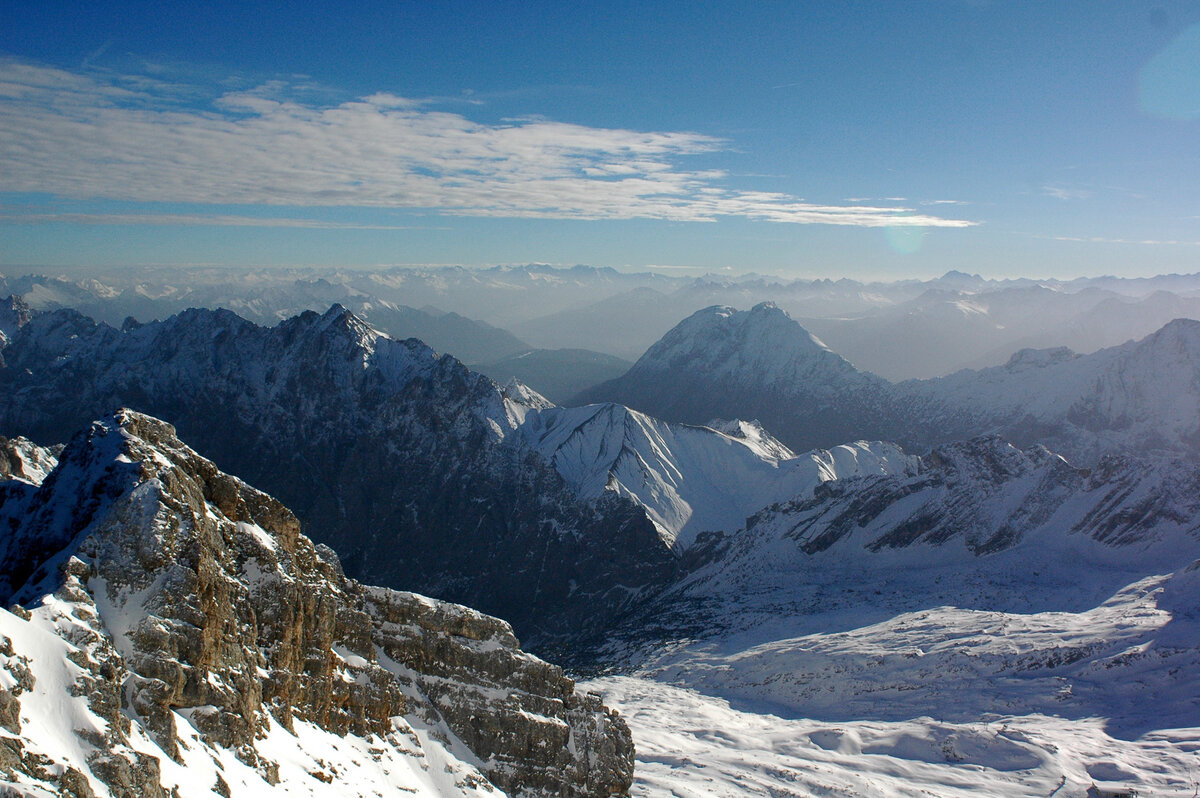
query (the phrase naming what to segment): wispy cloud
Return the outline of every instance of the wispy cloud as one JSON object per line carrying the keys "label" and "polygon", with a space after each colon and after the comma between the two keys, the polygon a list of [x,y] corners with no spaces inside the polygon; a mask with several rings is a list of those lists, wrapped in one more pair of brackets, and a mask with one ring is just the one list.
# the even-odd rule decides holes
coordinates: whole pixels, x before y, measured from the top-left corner
{"label": "wispy cloud", "polygon": [[275,82],[198,103],[193,86],[173,86],[167,77],[71,72],[8,59],[0,62],[0,191],[45,193],[72,198],[205,204],[428,209],[452,216],[703,221],[737,217],[786,223],[868,226],[967,227],[974,222],[944,218],[897,205],[818,205],[784,193],[751,191],[730,186],[727,172],[687,165],[729,147],[723,139],[689,132],[648,132],[584,126],[536,118],[485,124],[386,92],[332,104],[307,101],[286,82]]}
{"label": "wispy cloud", "polygon": [[322,229],[333,230],[381,230],[436,229],[424,226],[419,227],[394,225],[350,223],[326,220],[297,218],[244,216],[219,214],[119,213],[78,213],[0,212],[0,224],[51,224],[56,223],[98,225],[146,225],[159,226],[170,225]]}
{"label": "wispy cloud", "polygon": [[1158,246],[1200,246],[1200,241],[1190,240],[1131,239],[1099,237],[1052,236],[1053,240],[1066,242],[1087,243],[1122,244]]}
{"label": "wispy cloud", "polygon": [[1042,193],[1049,196],[1062,200],[1077,200],[1090,198],[1092,195],[1091,191],[1073,187],[1068,187],[1056,185],[1047,185],[1042,187]]}

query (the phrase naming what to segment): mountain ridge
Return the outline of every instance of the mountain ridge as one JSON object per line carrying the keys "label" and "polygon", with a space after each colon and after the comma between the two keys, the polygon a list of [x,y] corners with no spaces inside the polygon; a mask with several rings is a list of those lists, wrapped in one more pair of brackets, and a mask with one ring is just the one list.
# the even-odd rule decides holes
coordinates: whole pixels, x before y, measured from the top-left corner
{"label": "mountain ridge", "polygon": [[794,451],[832,446],[851,439],[894,440],[912,451],[985,433],[998,433],[1022,446],[1042,442],[1078,461],[1090,462],[1107,453],[1128,452],[1200,458],[1200,321],[1176,319],[1143,339],[1080,356],[1064,348],[1018,351],[1005,364],[977,371],[965,370],[943,377],[890,384],[816,345],[811,335],[779,308],[760,304],[755,312],[712,307],[693,315],[652,347],[624,376],[577,396],[576,402],[615,401],[671,422],[698,423],[714,417],[757,418]]}
{"label": "mountain ridge", "polygon": [[614,585],[644,586],[660,582],[676,565],[641,510],[610,495],[587,503],[575,497],[552,467],[505,442],[528,410],[486,378],[414,340],[396,341],[379,334],[344,308],[333,306],[324,314],[309,312],[264,329],[227,311],[189,310],[167,321],[118,330],[67,310],[37,315],[3,351],[8,366],[0,371],[0,383],[15,399],[0,410],[0,427],[41,440],[59,440],[85,420],[122,404],[167,417],[206,456],[277,495],[296,510],[322,542],[335,547],[350,572],[367,581],[407,587],[472,604],[512,619],[520,628],[554,634],[588,627],[623,608],[629,595]]}

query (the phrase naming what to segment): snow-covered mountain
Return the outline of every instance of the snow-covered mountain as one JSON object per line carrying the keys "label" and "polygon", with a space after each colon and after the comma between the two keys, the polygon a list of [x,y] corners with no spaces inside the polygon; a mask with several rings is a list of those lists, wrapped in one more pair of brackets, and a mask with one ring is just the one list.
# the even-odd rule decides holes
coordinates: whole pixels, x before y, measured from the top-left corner
{"label": "snow-covered mountain", "polygon": [[[1102,454],[1106,451],[1188,452],[1197,325],[1177,321],[1145,341],[1081,357],[1065,350],[1021,352],[1006,367],[895,386],[856,371],[771,306],[744,313],[716,308],[658,358],[668,369],[699,363],[742,391],[798,389],[789,402],[826,401],[837,412],[838,383],[881,428],[899,425],[934,450],[915,459],[891,444],[845,443],[798,455],[774,437],[771,420],[743,407],[706,408],[697,425],[671,424],[615,404],[560,409],[516,381],[503,388],[412,341],[393,342],[339,307],[263,329],[223,312],[191,311],[162,323],[113,329],[65,312],[35,316],[6,345],[0,430],[53,441],[50,429],[106,401],[156,409],[193,434],[221,465],[281,486],[344,553],[348,571],[390,574],[394,585],[434,584],[448,594],[478,596],[505,607],[549,642],[569,640],[574,665],[634,673],[589,683],[625,708],[643,756],[633,794],[811,794],[822,790],[855,794],[1082,794],[1090,780],[1132,779],[1164,792],[1186,785],[1200,717],[1190,686],[1200,664],[1195,561],[1200,560],[1200,473],[1188,462]],[[27,474],[58,456],[19,441],[1,450]],[[5,569],[37,573],[35,546],[0,549]],[[5,482],[6,500],[30,508],[37,477]],[[1090,455],[1085,468],[1036,444],[1043,439]],[[958,438],[996,430],[1020,438],[1020,449],[998,437]],[[1100,398],[1089,415],[1074,405],[1087,396]]]}
{"label": "snow-covered mountain", "polygon": [[934,380],[908,382],[897,386],[897,398],[928,440],[950,440],[970,431],[994,431],[1019,444],[1042,443],[1076,461],[1090,462],[1107,452],[1160,453],[1194,460],[1200,452],[1200,321],[1177,319],[1141,340],[1079,356],[1065,348],[1019,351],[1003,366],[976,371],[965,371]]}
{"label": "snow-covered mountain", "polygon": [[858,439],[881,439],[873,433],[890,384],[876,376],[861,372],[806,331],[785,312],[771,303],[762,303],[745,312],[725,306],[712,306],[692,314],[651,347],[624,376],[583,393],[571,403],[614,401],[670,421],[701,424],[713,418],[758,418],[766,428],[797,452]]}
{"label": "snow-covered mountain", "polygon": [[995,432],[1023,446],[1040,442],[1078,462],[1090,462],[1107,453],[1157,454],[1195,458],[1200,454],[1200,321],[1177,319],[1144,339],[1080,356],[1064,348],[1019,351],[1003,366],[894,385],[856,368],[826,348],[779,308],[762,304],[747,312],[718,307],[701,310],[671,331],[624,375],[579,397],[580,401],[617,401],[666,420],[698,423],[712,417],[756,418],[793,449],[828,447],[850,439],[894,440],[913,450]]}
{"label": "snow-covered mountain", "polygon": [[41,311],[71,308],[99,321],[119,326],[129,317],[144,322],[164,319],[193,307],[231,310],[243,318],[261,324],[272,325],[308,310],[323,311],[335,303],[343,305],[376,328],[398,339],[417,337],[441,353],[448,353],[465,362],[491,361],[529,350],[530,346],[503,329],[450,312],[428,307],[419,309],[375,296],[346,283],[321,277],[304,279],[285,275],[275,279],[232,274],[217,281],[197,284],[174,279],[139,282],[119,288],[94,281],[78,281],[32,276],[0,283],[21,294],[29,308]]}
{"label": "snow-covered mountain", "polygon": [[271,491],[292,507],[319,541],[335,548],[355,578],[461,601],[508,618],[525,634],[576,634],[620,612],[639,588],[663,583],[675,572],[676,560],[640,508],[613,495],[582,501],[547,462],[508,442],[529,408],[485,378],[414,340],[395,341],[375,331],[340,306],[320,315],[310,312],[265,329],[225,311],[191,310],[160,323],[113,328],[65,310],[35,316],[3,351],[7,367],[0,370],[0,387],[10,399],[0,409],[0,429],[44,441],[62,440],[87,420],[123,404],[166,418],[208,458]]}
{"label": "snow-covered mountain", "polygon": [[[955,271],[934,279],[863,283],[847,279],[787,280],[759,275],[706,274],[700,277],[626,272],[583,266],[564,268],[533,264],[479,269],[452,267],[407,267],[368,271],[300,268],[245,271],[207,268],[125,268],[84,280],[34,275],[0,278],[0,297],[11,292],[25,297],[35,309],[73,308],[118,327],[129,315],[144,322],[164,318],[190,307],[227,308],[250,320],[269,325],[309,309],[321,311],[336,301],[394,337],[414,336],[469,363],[485,363],[535,346],[550,349],[577,347],[633,360],[694,309],[714,305],[749,307],[766,300],[779,304],[839,353],[861,368],[894,380],[944,375],[961,368],[1000,365],[1019,349],[1064,346],[1085,353],[1147,335],[1176,317],[1200,318],[1200,275],[1166,275],[1150,278],[1083,278],[1076,280],[992,280]],[[515,331],[530,344],[523,345],[504,330]]]}
{"label": "snow-covered mountain", "polygon": [[17,491],[0,490],[2,600],[12,608],[0,614],[0,792],[23,796],[222,796],[370,794],[560,796],[607,796],[628,790],[633,752],[625,724],[593,696],[580,694],[562,671],[521,651],[507,623],[460,606],[346,580],[333,552],[301,535],[296,517],[274,499],[223,473],[178,440],[169,424],[124,409],[76,436],[41,483],[19,482]]}
{"label": "snow-covered mountain", "polygon": [[[1064,596],[1063,568],[1081,554],[1124,567],[1130,577],[1175,570],[1200,556],[1200,471],[1198,467],[1109,456],[1093,468],[1079,468],[1038,445],[1022,451],[994,436],[937,447],[924,456],[908,458],[904,468],[821,482],[808,493],[761,509],[741,526],[696,542],[708,562],[658,599],[645,613],[687,614],[720,598],[726,604],[715,616],[688,619],[718,636],[722,629],[747,629],[747,618],[736,616],[743,601],[763,623],[772,614],[811,629],[809,617],[880,596],[885,605],[915,609],[935,594],[947,600],[999,604],[1009,611],[1028,611],[1052,606]],[[997,570],[995,579],[943,584],[916,578],[920,585],[908,585],[914,565],[921,569]],[[1081,564],[1092,583],[1083,593],[1091,600],[1106,597],[1115,587]],[[1008,572],[994,563],[1011,563],[1013,558],[1025,558],[1035,568]],[[628,624],[634,638],[647,625],[638,617]],[[1046,576],[1032,573],[1045,564]],[[1013,581],[1028,583],[1014,592]]]}
{"label": "snow-covered mountain", "polygon": [[815,487],[826,482],[869,474],[902,473],[914,468],[916,461],[893,444],[860,442],[796,455],[755,425],[737,421],[723,424],[733,435],[707,427],[668,424],[615,403],[573,408],[550,407],[528,412],[519,432],[584,498],[596,498],[610,491],[644,506],[665,541],[679,552],[688,549],[701,533],[738,530],[751,513],[780,501],[811,495]]}

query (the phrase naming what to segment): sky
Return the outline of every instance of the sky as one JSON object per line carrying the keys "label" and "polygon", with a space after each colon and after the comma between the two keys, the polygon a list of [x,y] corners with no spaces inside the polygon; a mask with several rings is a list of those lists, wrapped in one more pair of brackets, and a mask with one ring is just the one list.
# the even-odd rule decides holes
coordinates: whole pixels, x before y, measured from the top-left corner
{"label": "sky", "polygon": [[956,269],[991,277],[1068,277],[1200,272],[1200,6],[1193,2],[920,0],[908,2],[524,2],[207,4],[10,2],[0,3],[0,272],[173,264],[372,267],[405,264],[581,263],[630,270],[757,272],[784,276],[906,280]]}

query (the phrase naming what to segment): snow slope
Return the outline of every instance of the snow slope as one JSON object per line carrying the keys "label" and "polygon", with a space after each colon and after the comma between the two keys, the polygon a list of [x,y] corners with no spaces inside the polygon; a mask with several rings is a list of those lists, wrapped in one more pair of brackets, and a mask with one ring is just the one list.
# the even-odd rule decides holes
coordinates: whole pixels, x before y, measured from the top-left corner
{"label": "snow slope", "polygon": [[[868,795],[873,796],[1084,796],[1092,783],[1107,782],[1137,788],[1143,795],[1191,797],[1199,781],[1200,703],[1193,686],[1200,669],[1200,579],[1195,566],[1134,581],[1096,605],[1034,612],[983,610],[954,605],[961,588],[983,578],[964,569],[945,569],[935,577],[945,603],[918,611],[895,612],[891,588],[928,593],[918,582],[933,575],[920,567],[904,581],[894,574],[878,599],[851,601],[837,610],[816,611],[803,622],[808,629],[829,629],[755,643],[725,637],[683,644],[629,676],[598,678],[582,686],[599,692],[630,721],[638,753],[634,796]],[[1039,586],[1052,591],[1087,567],[1076,561],[1048,566],[1057,573]],[[868,570],[852,584],[870,586],[877,573]]]}
{"label": "snow slope", "polygon": [[582,683],[582,688],[598,691],[630,721],[639,756],[631,795],[640,798],[731,798],[837,796],[848,798],[972,798],[979,796],[1082,798],[1096,781],[1135,786],[1144,795],[1183,798],[1196,795],[1200,727],[1161,730],[1130,741],[1107,733],[1103,718],[1070,720],[1050,715],[1015,715],[999,712],[973,722],[951,723],[921,717],[899,721],[856,720],[833,723],[750,710],[712,694],[641,678],[607,677]]}
{"label": "snow slope", "polygon": [[1194,691],[1200,655],[1200,470],[1110,457],[1095,469],[1079,469],[1040,448],[1023,452],[994,438],[938,448],[910,474],[870,476],[824,484],[808,499],[782,503],[758,513],[702,566],[631,621],[605,646],[600,659],[626,675],[589,681],[628,717],[640,753],[634,795],[1038,795],[1083,796],[1093,781],[1133,784],[1145,795],[1193,795],[1200,747],[1200,699]]}
{"label": "snow slope", "polygon": [[732,421],[728,428],[743,433],[737,437],[706,427],[668,424],[620,405],[604,404],[573,408],[547,408],[528,413],[519,432],[534,449],[553,462],[559,472],[584,498],[596,498],[606,491],[631,499],[645,508],[666,542],[678,550],[687,549],[701,532],[740,530],[749,515],[778,501],[809,496],[817,485],[827,481],[871,474],[901,473],[914,468],[916,461],[891,444],[861,442],[795,455],[758,428]]}

